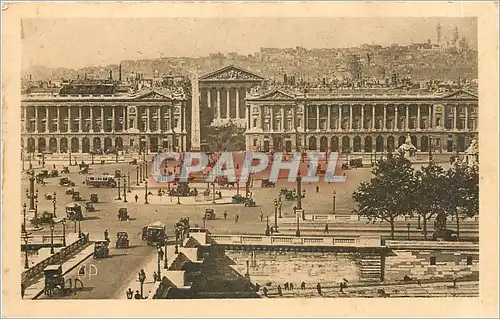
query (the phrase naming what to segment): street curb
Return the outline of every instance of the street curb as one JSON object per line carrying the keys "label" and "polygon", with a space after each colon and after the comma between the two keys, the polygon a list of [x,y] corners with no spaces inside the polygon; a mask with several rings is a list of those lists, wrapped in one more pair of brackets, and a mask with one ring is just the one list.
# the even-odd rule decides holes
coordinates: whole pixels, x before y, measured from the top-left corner
{"label": "street curb", "polygon": [[[67,274],[73,270],[82,263],[94,254],[94,252],[90,252],[86,257],[82,259],[72,267],[70,268],[62,274],[63,276]],[[36,300],[39,296],[43,294],[44,290],[43,288],[41,291],[34,296],[31,300]],[[85,249],[90,246],[90,245],[85,248],[83,249]]]}

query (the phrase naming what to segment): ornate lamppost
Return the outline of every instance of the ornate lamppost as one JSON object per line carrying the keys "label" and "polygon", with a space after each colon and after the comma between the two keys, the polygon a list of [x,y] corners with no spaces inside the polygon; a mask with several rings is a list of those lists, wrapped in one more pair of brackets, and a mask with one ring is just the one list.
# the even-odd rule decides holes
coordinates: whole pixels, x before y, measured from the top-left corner
{"label": "ornate lamppost", "polygon": [[56,194],[54,191],[53,196],[53,212],[54,218],[57,218],[56,211],[56,205],[57,203]]}
{"label": "ornate lamppost", "polygon": [[142,182],[144,180],[143,177],[143,168],[142,164],[139,164],[139,176],[140,178],[138,179]]}
{"label": "ornate lamppost", "polygon": [[51,237],[51,248],[50,253],[53,254],[54,254],[54,246],[53,239],[54,227],[54,223],[53,221],[50,225]]}
{"label": "ornate lamppost", "polygon": [[266,216],[266,225],[265,236],[269,236],[270,234],[269,218],[269,216]]}
{"label": "ornate lamppost", "polygon": [[278,208],[279,216],[277,217],[282,218],[282,204],[281,197],[279,197],[278,204]]}
{"label": "ornate lamppost", "polygon": [[297,191],[296,190],[297,198],[297,209],[302,209],[302,198],[301,193],[302,195],[301,187],[301,183],[302,179],[300,171],[298,173],[297,179],[297,183],[296,187]]}
{"label": "ornate lamppost", "polygon": [[143,286],[146,278],[144,273],[141,271],[139,274],[139,279],[141,286],[140,284],[140,289],[141,299],[143,299]]}
{"label": "ornate lamppost", "polygon": [[136,169],[137,176],[136,177],[136,186],[139,186],[139,166],[137,166]]}
{"label": "ornate lamppost", "polygon": [[297,220],[297,224],[296,237],[300,237],[300,219],[298,215],[296,216]]}
{"label": "ornate lamppost", "polygon": [[332,212],[334,214],[336,214],[336,191],[333,191],[333,197]]}
{"label": "ornate lamppost", "polygon": [[212,184],[212,188],[213,202],[211,203],[216,204],[215,197],[215,182],[213,182]]}
{"label": "ornate lamppost", "polygon": [[164,258],[164,266],[163,266],[166,271],[168,269],[167,254],[167,243],[165,240],[164,253],[165,251]]}
{"label": "ornate lamppost", "polygon": [[66,228],[65,230],[66,224],[66,220],[64,217],[61,222],[62,222],[63,230],[63,245],[65,248],[66,244],[66,239],[65,234]]}
{"label": "ornate lamppost", "polygon": [[23,220],[22,231],[25,235],[27,233],[26,228],[26,205],[24,202],[23,207]]}
{"label": "ornate lamppost", "polygon": [[148,184],[146,179],[145,181],[145,204],[149,204],[148,199]]}
{"label": "ornate lamppost", "polygon": [[239,184],[240,180],[238,178],[236,181],[237,193],[237,195],[241,194],[239,192]]}
{"label": "ornate lamppost", "polygon": [[28,252],[28,234],[25,234],[24,238],[25,246],[25,254],[24,267],[25,269],[29,269]]}
{"label": "ornate lamppost", "polygon": [[127,173],[127,177],[128,183],[127,181],[128,189],[128,193],[131,193],[130,184],[130,172]]}
{"label": "ornate lamppost", "polygon": [[161,261],[163,258],[163,254],[164,254],[162,249],[161,246],[158,246],[158,251],[157,249],[158,254],[157,267],[158,281],[161,281]]}
{"label": "ornate lamppost", "polygon": [[117,182],[118,198],[116,199],[121,200],[121,185],[120,187],[121,182],[120,177],[117,178]]}
{"label": "ornate lamppost", "polygon": [[275,220],[274,224],[275,232],[278,232],[278,204],[276,198],[274,201],[274,211],[275,215],[274,213]]}
{"label": "ornate lamppost", "polygon": [[126,194],[128,193],[126,192],[127,186],[127,181],[124,176],[123,182],[124,186],[123,184],[123,202],[126,203],[127,203]]}

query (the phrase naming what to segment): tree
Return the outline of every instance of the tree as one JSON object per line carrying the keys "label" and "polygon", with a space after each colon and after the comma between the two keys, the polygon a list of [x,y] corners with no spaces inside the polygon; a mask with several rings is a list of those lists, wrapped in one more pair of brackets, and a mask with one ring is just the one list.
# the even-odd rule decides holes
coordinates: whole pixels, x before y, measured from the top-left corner
{"label": "tree", "polygon": [[460,232],[460,214],[461,212],[465,213],[463,218],[475,216],[479,211],[479,174],[477,166],[470,166],[457,162],[447,171],[445,180],[446,184],[445,201],[444,201],[447,214],[455,218],[456,224],[457,237],[459,238]]}
{"label": "tree", "polygon": [[446,193],[446,187],[445,172],[443,168],[431,161],[428,166],[423,166],[420,171],[415,171],[415,180],[416,184],[414,196],[414,212],[423,220],[423,227],[424,239],[427,240],[427,221],[431,219],[436,214],[444,212]]}
{"label": "tree", "polygon": [[361,216],[368,217],[369,221],[383,220],[390,223],[391,231],[391,238],[394,239],[394,224],[396,217],[408,215],[412,212],[413,204],[415,182],[414,171],[410,162],[402,156],[389,154],[386,159],[382,159],[378,161],[373,171],[374,176],[369,183],[362,183],[353,194],[356,205],[354,212]]}

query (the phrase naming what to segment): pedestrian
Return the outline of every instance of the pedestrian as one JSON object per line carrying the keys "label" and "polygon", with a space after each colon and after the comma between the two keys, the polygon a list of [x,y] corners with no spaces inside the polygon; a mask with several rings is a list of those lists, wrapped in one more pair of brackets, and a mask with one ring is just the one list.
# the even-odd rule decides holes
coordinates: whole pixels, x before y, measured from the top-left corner
{"label": "pedestrian", "polygon": [[135,196],[135,202],[137,203],[138,202],[138,198],[139,198],[137,194]]}
{"label": "pedestrian", "polygon": [[281,285],[278,285],[277,289],[278,291],[279,296],[282,297],[283,295]]}
{"label": "pedestrian", "polygon": [[139,292],[139,290],[136,290],[134,297],[134,299],[142,299],[142,297]]}
{"label": "pedestrian", "polygon": [[325,224],[324,234],[325,233],[329,233],[329,228],[328,224]]}
{"label": "pedestrian", "polygon": [[269,288],[265,287],[262,289],[264,296],[266,296],[267,298],[268,294],[268,289]]}
{"label": "pedestrian", "polygon": [[294,286],[292,282],[290,282],[289,285],[289,289],[293,291],[294,290]]}
{"label": "pedestrian", "polygon": [[316,188],[316,193],[319,193],[319,185],[317,185]]}
{"label": "pedestrian", "polygon": [[128,288],[128,290],[126,292],[127,299],[133,299],[133,292],[131,288]]}
{"label": "pedestrian", "polygon": [[289,290],[289,283],[287,282],[284,283],[284,288],[285,290]]}
{"label": "pedestrian", "polygon": [[301,289],[304,290],[305,290],[306,286],[305,282],[303,281],[301,284]]}
{"label": "pedestrian", "polygon": [[344,282],[341,282],[340,285],[340,292],[343,293],[344,293],[343,288],[344,290]]}
{"label": "pedestrian", "polygon": [[457,280],[455,276],[453,279],[453,288],[456,288],[457,286]]}
{"label": "pedestrian", "polygon": [[146,275],[144,269],[141,269],[140,273],[143,277],[145,281],[146,278]]}
{"label": "pedestrian", "polygon": [[316,289],[317,287],[317,291],[320,296],[322,296],[321,284],[319,283],[318,282]]}
{"label": "pedestrian", "polygon": [[260,216],[260,221],[263,221],[263,217],[264,217],[262,210],[261,209]]}
{"label": "pedestrian", "polygon": [[236,213],[235,219],[235,223],[237,223],[239,219],[239,215],[237,214]]}
{"label": "pedestrian", "polygon": [[227,220],[227,212],[225,211],[223,215],[225,220],[226,218]]}
{"label": "pedestrian", "polygon": [[174,254],[178,254],[179,253],[178,249],[178,245],[175,245],[174,250]]}
{"label": "pedestrian", "polygon": [[260,285],[257,283],[255,283],[255,290],[257,293],[260,289]]}
{"label": "pedestrian", "polygon": [[109,239],[109,234],[107,230],[108,229],[105,229],[104,234],[104,238],[107,242]]}
{"label": "pedestrian", "polygon": [[157,271],[154,271],[153,276],[154,282],[157,282],[158,280],[158,276],[156,272]]}

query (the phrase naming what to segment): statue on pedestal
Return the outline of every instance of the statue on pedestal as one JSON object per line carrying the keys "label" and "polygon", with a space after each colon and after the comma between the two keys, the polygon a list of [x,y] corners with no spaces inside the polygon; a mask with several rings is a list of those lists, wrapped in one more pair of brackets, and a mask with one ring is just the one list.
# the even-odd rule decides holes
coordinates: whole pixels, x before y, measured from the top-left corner
{"label": "statue on pedestal", "polygon": [[403,144],[398,148],[398,152],[404,156],[406,158],[414,158],[416,154],[416,147],[412,144],[411,140],[410,135],[407,135],[406,139],[404,144]]}
{"label": "statue on pedestal", "polygon": [[477,140],[476,138],[473,138],[470,143],[469,147],[467,149],[464,153],[465,155],[463,161],[465,163],[472,166],[473,165],[478,165],[479,156],[479,152]]}

